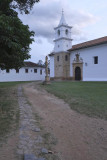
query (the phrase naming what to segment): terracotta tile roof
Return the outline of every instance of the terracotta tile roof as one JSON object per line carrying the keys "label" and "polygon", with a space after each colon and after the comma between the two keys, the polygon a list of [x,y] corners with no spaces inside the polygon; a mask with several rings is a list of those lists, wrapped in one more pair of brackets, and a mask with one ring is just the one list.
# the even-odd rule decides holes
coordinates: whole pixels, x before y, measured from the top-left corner
{"label": "terracotta tile roof", "polygon": [[40,67],[45,68],[45,66],[37,64],[38,63],[32,63],[34,62],[26,61],[28,62],[24,62],[24,66],[27,67]]}
{"label": "terracotta tile roof", "polygon": [[71,49],[67,50],[70,51],[71,51],[75,50],[89,47],[98,45],[102,44],[106,44],[105,43],[107,44],[107,37],[106,35],[105,37],[103,37],[93,40],[85,42],[79,44],[73,45]]}

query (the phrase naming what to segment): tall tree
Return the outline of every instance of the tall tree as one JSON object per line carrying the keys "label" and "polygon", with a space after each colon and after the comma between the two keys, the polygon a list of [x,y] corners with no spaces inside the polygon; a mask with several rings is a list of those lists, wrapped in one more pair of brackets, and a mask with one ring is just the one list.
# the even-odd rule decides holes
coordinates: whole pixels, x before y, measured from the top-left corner
{"label": "tall tree", "polygon": [[18,17],[18,13],[13,9],[19,8],[21,12],[23,11],[28,14],[31,8],[33,7],[34,3],[38,1],[32,0],[0,0],[0,68],[4,69],[7,68],[18,68],[22,66],[24,60],[30,58],[29,52],[30,50],[30,44],[31,44],[33,40],[34,32],[29,30],[29,26],[28,25],[24,25]]}
{"label": "tall tree", "polygon": [[24,11],[27,15],[32,8],[33,6],[36,2],[39,2],[39,0],[10,0],[11,2],[11,7],[15,8],[19,8],[22,13]]}

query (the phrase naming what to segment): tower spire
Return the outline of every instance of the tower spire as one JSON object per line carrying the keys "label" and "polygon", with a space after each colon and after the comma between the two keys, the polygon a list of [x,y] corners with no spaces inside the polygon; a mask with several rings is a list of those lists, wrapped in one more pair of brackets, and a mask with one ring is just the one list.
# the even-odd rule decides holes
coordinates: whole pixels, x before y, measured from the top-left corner
{"label": "tower spire", "polygon": [[64,11],[62,7],[62,14],[64,14]]}
{"label": "tower spire", "polygon": [[59,25],[57,26],[63,25],[67,25],[66,20],[65,22],[64,11],[62,8],[62,13]]}

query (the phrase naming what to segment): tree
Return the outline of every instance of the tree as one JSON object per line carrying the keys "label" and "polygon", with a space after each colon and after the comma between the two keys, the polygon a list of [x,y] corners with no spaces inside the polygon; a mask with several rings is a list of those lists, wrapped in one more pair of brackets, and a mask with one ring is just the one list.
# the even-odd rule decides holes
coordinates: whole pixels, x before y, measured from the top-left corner
{"label": "tree", "polygon": [[14,9],[18,8],[21,12],[25,12],[27,15],[32,8],[35,3],[41,1],[39,0],[0,0],[0,10],[3,9],[3,10],[7,8],[9,5],[9,7]]}
{"label": "tree", "polygon": [[27,15],[29,12],[32,8],[35,3],[35,2],[39,2],[39,0],[13,0],[15,1],[11,0],[13,2],[11,4],[12,8],[19,8],[22,13],[24,11]]}
{"label": "tree", "polygon": [[39,60],[37,64],[42,65],[43,65],[43,61],[41,60]]}
{"label": "tree", "polygon": [[34,32],[29,30],[29,26],[28,25],[24,25],[18,17],[18,13],[13,9],[19,8],[21,12],[23,11],[28,14],[30,10],[34,4],[35,0],[0,0],[0,68],[4,69],[7,68],[18,68],[22,66],[24,60],[30,58],[30,57],[29,53],[30,49],[29,45],[31,44],[33,40]]}

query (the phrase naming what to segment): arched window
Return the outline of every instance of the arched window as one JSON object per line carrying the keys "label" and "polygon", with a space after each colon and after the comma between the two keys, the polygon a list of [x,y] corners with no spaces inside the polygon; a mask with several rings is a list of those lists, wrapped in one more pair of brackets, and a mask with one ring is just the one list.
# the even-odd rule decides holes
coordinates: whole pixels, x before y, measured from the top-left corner
{"label": "arched window", "polygon": [[66,29],[65,32],[66,35],[68,35],[68,29]]}
{"label": "arched window", "polygon": [[59,61],[59,56],[57,56],[57,61]]}
{"label": "arched window", "polygon": [[58,30],[58,35],[60,35],[60,30]]}

